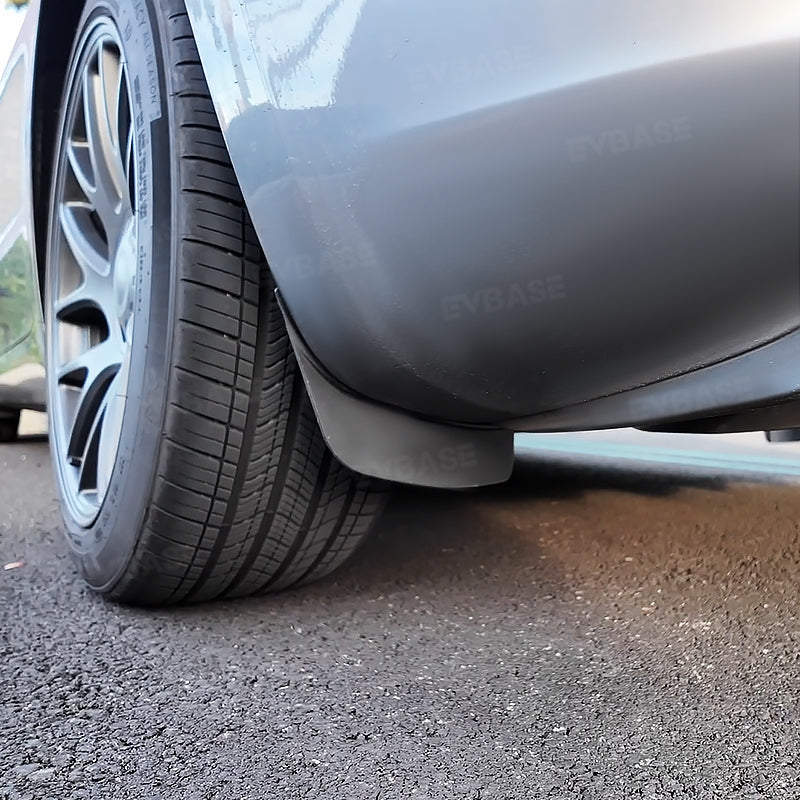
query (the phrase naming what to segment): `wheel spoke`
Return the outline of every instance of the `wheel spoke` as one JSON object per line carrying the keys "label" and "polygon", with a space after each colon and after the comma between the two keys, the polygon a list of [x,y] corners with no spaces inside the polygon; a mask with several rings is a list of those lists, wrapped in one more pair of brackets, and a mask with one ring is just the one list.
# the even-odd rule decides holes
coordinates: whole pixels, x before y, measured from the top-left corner
{"label": "wheel spoke", "polygon": [[83,193],[93,206],[96,193],[96,189],[92,177],[92,164],[91,155],[88,142],[71,140],[67,147],[67,154],[72,171]]}
{"label": "wheel spoke", "polygon": [[59,207],[59,218],[62,230],[76,262],[84,276],[94,273],[94,275],[103,276],[108,274],[110,267],[105,246],[100,236],[92,224],[90,215],[84,207],[65,203]]}
{"label": "wheel spoke", "polygon": [[[104,60],[102,53],[98,56],[99,70],[97,74],[87,69],[83,77],[84,121],[94,177],[94,191],[93,202],[104,227],[109,244],[115,242],[121,229],[121,219],[124,208],[128,206],[127,184],[116,132],[112,131],[111,114],[108,103],[108,96],[102,71]],[[112,117],[118,116],[116,110]]]}
{"label": "wheel spoke", "polygon": [[67,391],[75,391],[80,387],[66,455],[77,466],[84,458],[92,431],[96,425],[107,390],[114,376],[119,372],[122,360],[122,355],[119,347],[112,339],[108,339],[91,348],[76,358],[63,364],[57,371],[57,382]]}
{"label": "wheel spoke", "polygon": [[97,460],[99,455],[100,437],[103,425],[105,402],[104,400],[92,421],[91,427],[88,433],[81,458],[74,460],[78,468],[77,485],[80,493],[93,493],[97,496]]}
{"label": "wheel spoke", "polygon": [[70,321],[76,316],[89,309],[100,308],[97,299],[99,292],[93,284],[101,280],[96,277],[90,277],[93,273],[88,273],[78,287],[54,303],[54,311],[56,319],[60,321]]}
{"label": "wheel spoke", "polygon": [[86,374],[89,378],[87,385],[110,367],[114,367],[115,372],[121,364],[122,348],[113,339],[109,338],[96,345],[90,347],[78,356],[63,363],[58,369],[57,374],[59,382],[63,382],[67,377],[80,373]]}
{"label": "wheel spoke", "polygon": [[[99,274],[94,267],[87,266],[87,262],[91,261],[91,250],[88,259],[83,249],[77,249],[84,256],[79,260],[81,279],[77,287],[69,291],[53,303],[53,310],[56,319],[62,322],[72,322],[86,318],[86,311],[96,310],[100,311],[106,319],[106,326],[109,326],[108,319],[110,314],[113,310],[113,285],[109,276]],[[76,245],[70,248],[74,254]],[[69,243],[70,238],[64,235]],[[98,266],[103,262],[99,262],[94,266]]]}
{"label": "wheel spoke", "polygon": [[122,368],[117,372],[107,390],[102,413],[100,433],[97,445],[96,489],[99,495],[104,496],[109,484],[116,459],[117,446],[121,433],[126,397],[128,375],[125,363]]}
{"label": "wheel spoke", "polygon": [[[99,48],[98,63],[98,72],[100,83],[100,87],[103,92],[103,107],[114,154],[119,156],[120,152],[119,122],[121,93],[123,89],[123,68],[118,56],[110,50],[108,46],[104,44]],[[124,196],[123,183],[120,187],[121,196]],[[120,163],[123,168],[122,174],[124,178],[124,165]]]}

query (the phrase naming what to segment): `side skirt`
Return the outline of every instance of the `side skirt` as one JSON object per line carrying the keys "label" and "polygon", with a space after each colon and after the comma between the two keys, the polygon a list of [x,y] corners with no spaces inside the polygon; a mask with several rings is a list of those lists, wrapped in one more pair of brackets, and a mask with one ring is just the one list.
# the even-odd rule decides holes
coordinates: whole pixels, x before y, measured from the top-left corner
{"label": "side skirt", "polygon": [[800,331],[796,330],[748,352],[697,370],[651,384],[522,419],[510,420],[504,424],[512,430],[530,432],[573,431],[628,427],[679,432],[728,432],[800,427]]}

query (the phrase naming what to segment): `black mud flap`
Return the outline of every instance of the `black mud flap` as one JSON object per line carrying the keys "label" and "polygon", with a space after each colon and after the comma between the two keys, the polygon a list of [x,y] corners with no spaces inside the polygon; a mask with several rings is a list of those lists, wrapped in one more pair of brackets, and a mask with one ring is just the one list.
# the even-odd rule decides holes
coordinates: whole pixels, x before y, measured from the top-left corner
{"label": "black mud flap", "polygon": [[339,460],[356,472],[395,482],[442,488],[466,488],[499,483],[509,479],[513,466],[513,432],[509,430],[463,427],[417,418],[402,411],[352,394],[342,387],[316,363],[281,300],[281,305],[290,339],[319,424],[328,445]]}

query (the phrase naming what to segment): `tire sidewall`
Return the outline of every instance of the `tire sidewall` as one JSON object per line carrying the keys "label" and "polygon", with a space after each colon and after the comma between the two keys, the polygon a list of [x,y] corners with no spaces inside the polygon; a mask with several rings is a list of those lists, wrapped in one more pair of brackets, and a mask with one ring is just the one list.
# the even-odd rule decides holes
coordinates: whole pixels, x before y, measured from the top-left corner
{"label": "tire sidewall", "polygon": [[[135,123],[138,236],[135,312],[127,396],[117,456],[106,496],[94,524],[85,528],[73,518],[63,500],[61,506],[69,545],[85,580],[96,590],[107,593],[121,577],[133,554],[149,509],[157,468],[166,408],[174,313],[176,247],[173,242],[173,158],[170,133],[169,94],[158,14],[151,2],[143,0],[88,0],[76,36],[60,112],[59,132],[48,224],[48,252],[52,252],[60,159],[64,158],[62,142],[65,135],[67,100],[79,55],[77,48],[86,30],[99,16],[108,15],[116,22],[123,45],[131,89],[132,115]],[[51,346],[52,304],[51,277],[47,278],[48,350]],[[62,493],[59,469],[55,464],[57,489]],[[52,380],[48,380],[48,391],[53,392]]]}

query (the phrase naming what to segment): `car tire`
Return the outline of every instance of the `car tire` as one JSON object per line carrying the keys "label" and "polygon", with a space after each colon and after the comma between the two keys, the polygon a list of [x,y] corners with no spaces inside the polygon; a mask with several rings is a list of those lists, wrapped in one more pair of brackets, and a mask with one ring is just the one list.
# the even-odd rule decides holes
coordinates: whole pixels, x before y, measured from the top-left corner
{"label": "car tire", "polygon": [[[291,348],[270,272],[246,209],[212,105],[183,0],[151,0],[137,5],[111,0],[87,0],[76,39],[64,95],[50,207],[46,288],[49,402],[53,459],[69,544],[83,577],[93,589],[115,600],[144,606],[255,594],[296,586],[328,574],[350,556],[369,531],[386,497],[383,485],[347,469],[330,453],[320,432]],[[129,208],[135,222],[117,220],[114,209]],[[108,260],[108,276],[97,266],[98,251]]]}

